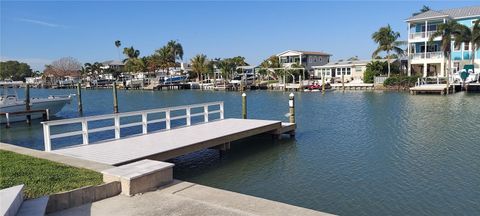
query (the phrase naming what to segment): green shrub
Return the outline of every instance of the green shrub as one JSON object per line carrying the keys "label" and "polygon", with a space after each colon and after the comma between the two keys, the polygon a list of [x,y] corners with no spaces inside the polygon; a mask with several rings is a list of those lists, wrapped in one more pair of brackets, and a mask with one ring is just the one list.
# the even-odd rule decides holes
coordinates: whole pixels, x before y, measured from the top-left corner
{"label": "green shrub", "polygon": [[413,87],[419,77],[417,76],[391,76],[384,81],[383,85],[386,87],[395,87],[393,86],[402,87]]}

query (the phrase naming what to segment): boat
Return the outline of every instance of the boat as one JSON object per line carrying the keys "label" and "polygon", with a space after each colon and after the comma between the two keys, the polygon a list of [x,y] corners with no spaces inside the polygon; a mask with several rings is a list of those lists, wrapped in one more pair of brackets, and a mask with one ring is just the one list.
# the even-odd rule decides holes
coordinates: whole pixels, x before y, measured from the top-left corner
{"label": "boat", "polygon": [[[30,110],[44,110],[48,109],[50,115],[54,115],[61,111],[65,105],[70,103],[73,95],[57,95],[53,96],[49,96],[45,98],[30,98]],[[19,112],[26,111],[26,107],[25,100],[19,99],[15,91],[11,90],[13,89],[7,85],[3,85],[3,91],[0,97],[0,112],[3,113]],[[16,122],[25,120],[25,115],[15,115],[9,117],[9,122]],[[31,113],[31,119],[37,119],[42,117],[42,113]],[[6,119],[5,115],[1,115],[0,119],[0,123],[6,123]]]}
{"label": "boat", "polygon": [[[322,85],[319,84],[315,82],[311,84],[306,86],[304,90],[306,92],[315,92],[322,91]],[[326,91],[330,91],[332,88],[330,84],[329,83],[325,83],[325,89]]]}
{"label": "boat", "polygon": [[184,82],[188,79],[188,76],[182,75],[179,75],[175,76],[165,77],[163,81],[163,84],[175,84],[179,83]]}

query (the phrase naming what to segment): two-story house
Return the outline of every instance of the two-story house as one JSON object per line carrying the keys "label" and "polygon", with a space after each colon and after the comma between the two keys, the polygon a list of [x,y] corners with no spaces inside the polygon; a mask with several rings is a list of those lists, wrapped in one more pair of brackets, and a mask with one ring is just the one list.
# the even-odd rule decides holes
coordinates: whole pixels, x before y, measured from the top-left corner
{"label": "two-story house", "polygon": [[279,59],[280,64],[284,68],[288,68],[295,64],[299,66],[303,66],[310,74],[313,74],[313,66],[321,66],[329,63],[331,54],[326,53],[322,52],[302,51],[291,50],[287,50],[276,55]]}
{"label": "two-story house", "polygon": [[[439,24],[455,20],[459,23],[471,28],[476,20],[480,18],[480,6],[475,6],[471,7],[467,7],[443,10],[441,11],[430,10],[411,17],[406,20],[408,27],[408,43],[407,50],[409,58],[408,75],[421,75],[424,77],[433,77],[437,76],[442,77],[446,77],[446,69],[448,61],[441,50],[441,37],[434,38],[433,43],[428,42],[431,35],[436,32]],[[472,52],[472,47],[470,43],[463,43],[459,45],[452,44],[452,51],[451,56],[453,63],[452,67],[454,72],[460,69],[466,64],[471,64]],[[475,64],[477,69],[480,62],[479,51],[476,50]]]}

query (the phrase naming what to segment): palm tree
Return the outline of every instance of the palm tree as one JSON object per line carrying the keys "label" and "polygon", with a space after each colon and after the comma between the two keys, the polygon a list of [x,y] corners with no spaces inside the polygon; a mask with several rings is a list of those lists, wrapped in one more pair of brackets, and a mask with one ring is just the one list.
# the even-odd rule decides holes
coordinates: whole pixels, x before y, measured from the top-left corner
{"label": "palm tree", "polygon": [[172,40],[171,40],[167,43],[166,47],[167,47],[169,51],[171,56],[173,57],[173,62],[174,64],[176,60],[183,60],[183,55],[184,53],[182,45],[176,41]]}
{"label": "palm tree", "polygon": [[441,42],[440,40],[441,46],[440,45],[441,49],[442,50],[444,55],[448,60],[448,67],[446,75],[447,77],[447,86],[449,86],[449,75],[451,71],[451,54],[452,40],[458,40],[459,34],[460,36],[463,28],[462,25],[453,20],[438,25],[437,30],[437,31],[432,34],[429,39],[429,43],[433,43],[434,38],[439,37],[441,37]]}
{"label": "palm tree", "polygon": [[121,45],[121,41],[120,40],[116,40],[115,43],[116,48],[117,46],[118,54],[118,58],[120,61],[120,49],[119,49]]}
{"label": "palm tree", "polygon": [[417,15],[431,10],[430,7],[429,7],[425,5],[423,5],[423,7],[418,11],[420,12],[416,12],[412,14],[412,16],[416,16]]}
{"label": "palm tree", "polygon": [[135,73],[140,70],[141,64],[142,62],[138,60],[139,54],[140,56],[140,51],[133,48],[135,47],[131,46],[130,48],[126,47],[123,52],[126,56],[127,58],[122,61],[125,62],[125,66],[127,70],[128,71],[132,71]]}
{"label": "palm tree", "polygon": [[171,65],[172,56],[170,50],[167,46],[163,46],[162,48],[156,50],[155,53],[158,65],[163,71],[167,73],[167,75],[169,74],[169,70],[168,70]]}
{"label": "palm tree", "polygon": [[218,69],[219,67],[223,80],[225,86],[225,82],[227,78],[228,79],[230,73],[235,69],[235,65],[234,64],[231,60],[232,59],[223,59],[218,62]]}
{"label": "palm tree", "polygon": [[375,58],[380,52],[384,51],[387,53],[388,71],[388,77],[390,77],[390,52],[394,52],[400,55],[403,55],[404,51],[400,46],[404,45],[407,43],[404,41],[397,41],[397,40],[400,36],[400,32],[395,32],[391,29],[390,25],[385,26],[387,27],[382,27],[376,32],[372,34],[372,38],[378,45],[377,49],[372,53],[372,58]]}
{"label": "palm tree", "polygon": [[203,54],[197,54],[197,55],[193,57],[190,61],[191,61],[191,66],[193,71],[197,73],[197,79],[200,83],[200,78],[202,74],[207,72],[208,70],[208,65],[207,56]]}
{"label": "palm tree", "polygon": [[124,48],[123,55],[124,53],[127,57],[128,58],[124,60],[125,63],[128,59],[137,58],[138,58],[140,54],[140,51],[133,48],[135,47],[131,46],[130,48],[126,47]]}
{"label": "palm tree", "polygon": [[463,25],[459,25],[458,28],[460,29],[460,33],[456,35],[455,40],[455,44],[459,44],[463,42],[466,43],[471,43],[472,47],[471,62],[472,65],[475,65],[475,55],[476,51],[480,48],[480,20],[476,20],[471,29]]}

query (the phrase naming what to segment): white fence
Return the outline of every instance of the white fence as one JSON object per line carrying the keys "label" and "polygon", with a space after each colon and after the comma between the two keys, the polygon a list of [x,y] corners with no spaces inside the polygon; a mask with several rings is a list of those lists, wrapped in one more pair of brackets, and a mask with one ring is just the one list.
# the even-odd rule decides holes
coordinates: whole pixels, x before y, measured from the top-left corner
{"label": "white fence", "polygon": [[379,76],[375,76],[374,79],[374,83],[377,84],[383,84],[384,82],[388,77]]}
{"label": "white fence", "polygon": [[[196,104],[183,106],[171,107],[155,109],[136,111],[122,113],[102,115],[77,118],[51,121],[42,122],[43,126],[45,151],[52,151],[52,139],[55,139],[74,136],[82,135],[82,140],[84,145],[89,144],[89,133],[93,133],[113,130],[115,135],[115,139],[120,139],[121,129],[136,126],[142,126],[142,134],[148,134],[148,124],[165,122],[165,130],[171,130],[171,120],[186,119],[186,126],[190,126],[192,123],[192,117],[203,116],[204,123],[209,121],[209,115],[219,113],[219,119],[224,119],[224,102],[212,102],[210,103]],[[81,131],[75,131],[51,134],[51,126],[70,125],[73,124],[81,124]],[[89,122],[104,120],[113,120],[115,125],[101,127],[92,129],[89,130]],[[132,122],[124,124],[121,123],[121,118],[130,117],[133,116],[141,116],[141,122]],[[166,116],[163,118],[149,120],[148,114],[163,114]],[[185,111],[186,115],[175,116],[171,117],[171,111]],[[202,107],[204,112],[192,113],[192,109],[197,109]],[[218,106],[217,110],[208,111],[210,106]]]}

